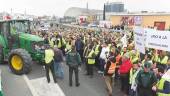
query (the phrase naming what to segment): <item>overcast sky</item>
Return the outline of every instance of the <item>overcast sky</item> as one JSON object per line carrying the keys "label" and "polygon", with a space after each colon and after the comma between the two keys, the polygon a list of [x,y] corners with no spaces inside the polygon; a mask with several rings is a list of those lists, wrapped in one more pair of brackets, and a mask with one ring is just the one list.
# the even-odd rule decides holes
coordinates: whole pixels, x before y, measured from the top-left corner
{"label": "overcast sky", "polygon": [[170,0],[0,0],[0,12],[6,11],[7,12],[11,12],[11,7],[14,13],[24,13],[25,9],[27,14],[38,15],[52,15],[63,16],[65,11],[70,7],[80,7],[85,8],[88,1],[89,5],[89,9],[102,9],[103,7],[104,2],[111,1],[120,1],[124,2],[125,6],[126,9],[130,11],[139,11],[143,10],[150,11],[165,11],[170,12]]}

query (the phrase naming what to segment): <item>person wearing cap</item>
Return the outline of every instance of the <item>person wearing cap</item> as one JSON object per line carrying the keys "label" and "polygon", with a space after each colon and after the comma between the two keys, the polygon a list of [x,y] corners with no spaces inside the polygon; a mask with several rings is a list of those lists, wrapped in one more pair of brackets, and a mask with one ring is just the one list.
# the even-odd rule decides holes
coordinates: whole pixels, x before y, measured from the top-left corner
{"label": "person wearing cap", "polygon": [[139,72],[136,78],[137,88],[138,92],[138,96],[155,96],[153,95],[152,86],[154,86],[156,84],[157,80],[156,76],[153,71],[150,70],[150,67],[147,61],[144,65],[144,66]]}
{"label": "person wearing cap", "polygon": [[55,83],[57,83],[55,74],[54,69],[54,64],[53,66],[54,62],[54,52],[52,48],[48,45],[46,45],[45,54],[45,64],[46,76],[48,84],[50,81],[49,71],[51,70],[53,78]]}
{"label": "person wearing cap", "polygon": [[72,84],[72,80],[73,72],[75,73],[75,78],[77,88],[80,84],[79,81],[79,77],[78,73],[79,75],[79,70],[78,69],[81,65],[81,58],[79,54],[76,50],[75,46],[73,44],[71,50],[71,51],[67,53],[66,58],[66,64],[68,65],[69,69],[69,84],[71,88]]}

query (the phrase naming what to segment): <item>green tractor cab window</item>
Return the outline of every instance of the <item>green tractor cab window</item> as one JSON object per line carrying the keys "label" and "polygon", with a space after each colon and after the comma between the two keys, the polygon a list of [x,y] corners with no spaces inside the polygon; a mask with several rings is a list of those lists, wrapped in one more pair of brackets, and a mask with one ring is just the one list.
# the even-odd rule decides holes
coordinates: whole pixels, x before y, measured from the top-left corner
{"label": "green tractor cab window", "polygon": [[30,21],[25,20],[22,20],[18,21],[12,21],[10,22],[10,26],[11,34],[15,34],[23,32],[24,33],[30,33],[29,22]]}

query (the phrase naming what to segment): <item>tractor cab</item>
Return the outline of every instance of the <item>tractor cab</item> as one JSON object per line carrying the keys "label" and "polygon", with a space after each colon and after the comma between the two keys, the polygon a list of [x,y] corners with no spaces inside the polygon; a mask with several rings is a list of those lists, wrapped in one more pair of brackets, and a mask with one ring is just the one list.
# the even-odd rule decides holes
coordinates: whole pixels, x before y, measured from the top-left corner
{"label": "tractor cab", "polygon": [[27,20],[19,20],[17,21],[13,21],[9,22],[10,24],[10,29],[12,34],[16,34],[21,32],[25,33],[29,33],[30,35],[30,22]]}
{"label": "tractor cab", "polygon": [[40,62],[42,62],[44,58],[44,52],[43,54],[44,44],[44,39],[36,35],[32,35],[30,31],[30,22],[31,21],[23,19],[25,20],[8,20],[0,21],[0,63],[7,59],[9,64],[9,66],[13,73],[18,74],[25,74],[29,72],[30,72],[32,60]]}
{"label": "tractor cab", "polygon": [[19,34],[22,33],[26,33],[30,34],[30,27],[29,27],[30,25],[29,20],[8,20],[4,21],[0,21],[0,33],[3,37],[4,36],[5,41],[5,45],[3,46],[8,46],[9,49],[12,49],[20,47],[18,41],[19,43]]}

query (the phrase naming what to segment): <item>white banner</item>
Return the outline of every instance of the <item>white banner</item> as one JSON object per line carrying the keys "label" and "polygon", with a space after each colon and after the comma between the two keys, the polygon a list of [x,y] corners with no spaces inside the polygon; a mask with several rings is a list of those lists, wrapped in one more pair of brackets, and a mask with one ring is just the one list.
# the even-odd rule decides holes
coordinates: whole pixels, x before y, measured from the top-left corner
{"label": "white banner", "polygon": [[145,54],[145,48],[144,35],[144,29],[141,27],[135,27],[134,30],[134,37],[135,45],[135,49],[144,54]]}
{"label": "white banner", "polygon": [[170,51],[170,32],[168,31],[161,31],[155,30],[145,29],[146,37],[146,47],[151,48],[158,49],[159,50]]}

